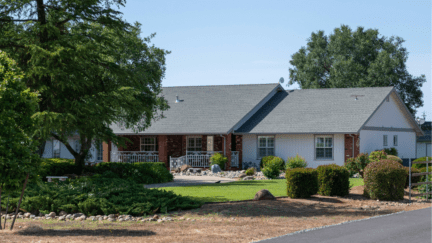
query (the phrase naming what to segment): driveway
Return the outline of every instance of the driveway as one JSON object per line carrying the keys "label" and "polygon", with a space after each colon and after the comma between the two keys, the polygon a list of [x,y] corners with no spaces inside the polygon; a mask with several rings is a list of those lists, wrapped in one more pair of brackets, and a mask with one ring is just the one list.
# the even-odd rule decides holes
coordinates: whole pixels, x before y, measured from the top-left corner
{"label": "driveway", "polygon": [[154,184],[150,184],[143,186],[146,188],[155,188],[166,187],[187,186],[209,184],[215,183],[220,180],[220,183],[226,183],[236,181],[235,179],[224,178],[213,176],[175,176],[173,182]]}
{"label": "driveway", "polygon": [[305,233],[296,233],[265,240],[258,242],[267,243],[285,243],[290,242],[315,243],[319,242],[324,243],[343,243],[347,242],[352,243],[381,242],[380,243],[417,243],[431,242],[431,208],[417,210],[411,211],[359,221],[310,231]]}

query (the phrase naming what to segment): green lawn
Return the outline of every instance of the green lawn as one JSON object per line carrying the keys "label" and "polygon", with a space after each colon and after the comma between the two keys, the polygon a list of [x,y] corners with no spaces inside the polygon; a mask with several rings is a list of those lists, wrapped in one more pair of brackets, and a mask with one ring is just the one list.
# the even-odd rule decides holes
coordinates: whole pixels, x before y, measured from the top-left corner
{"label": "green lawn", "polygon": [[[244,181],[239,181],[230,183],[212,184],[198,186],[176,187],[157,188],[162,190],[172,191],[177,194],[190,197],[207,202],[230,201],[249,200],[253,198],[258,190],[267,189],[275,196],[286,196],[286,180],[282,179],[276,180],[266,180]],[[363,180],[356,178],[350,178],[350,184],[353,186],[363,185]]]}

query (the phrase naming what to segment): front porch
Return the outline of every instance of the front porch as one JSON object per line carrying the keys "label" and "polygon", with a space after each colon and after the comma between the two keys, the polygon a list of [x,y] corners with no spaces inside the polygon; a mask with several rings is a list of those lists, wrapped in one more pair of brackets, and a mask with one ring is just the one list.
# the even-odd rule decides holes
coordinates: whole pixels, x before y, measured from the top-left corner
{"label": "front porch", "polygon": [[130,143],[126,143],[126,147],[116,147],[113,143],[104,144],[104,161],[133,163],[134,162],[164,162],[170,170],[186,165],[190,165],[191,167],[206,168],[210,167],[210,157],[216,153],[220,153],[227,157],[228,161],[224,170],[238,170],[242,168],[242,135],[226,134],[228,135],[121,135],[132,141]]}

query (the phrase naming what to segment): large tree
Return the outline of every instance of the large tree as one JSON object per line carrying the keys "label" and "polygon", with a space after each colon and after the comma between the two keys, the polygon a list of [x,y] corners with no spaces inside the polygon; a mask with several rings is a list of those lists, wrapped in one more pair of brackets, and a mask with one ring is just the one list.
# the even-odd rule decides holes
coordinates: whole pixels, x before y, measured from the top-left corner
{"label": "large tree", "polygon": [[[40,92],[39,112],[37,116],[43,125],[38,133],[41,141],[51,136],[61,141],[75,158],[76,165],[82,166],[91,146],[92,141],[111,141],[117,144],[124,144],[125,140],[114,135],[109,126],[114,122],[139,130],[147,128],[153,119],[158,119],[164,115],[160,112],[168,108],[167,102],[160,96],[161,84],[165,70],[165,56],[168,52],[150,45],[150,40],[154,35],[144,39],[140,38],[140,24],[131,25],[121,18],[121,13],[113,8],[123,6],[126,0],[0,0],[0,48],[16,60],[19,66],[25,73],[25,82],[29,89]],[[74,146],[68,143],[67,137],[76,132],[80,134],[81,150],[75,151]]]}
{"label": "large tree", "polygon": [[379,35],[378,29],[365,29],[359,26],[356,31],[352,31],[348,26],[343,25],[339,28],[336,28],[329,36],[325,36],[324,31],[313,32],[307,43],[307,47],[301,47],[299,51],[292,55],[292,59],[290,63],[293,67],[289,69],[289,86],[297,82],[302,89],[325,88],[371,87],[394,86],[410,111],[414,117],[416,109],[423,105],[421,86],[426,80],[424,75],[415,77],[407,72],[406,63],[408,56],[408,52],[402,45],[404,41],[401,37],[393,37],[388,38]]}

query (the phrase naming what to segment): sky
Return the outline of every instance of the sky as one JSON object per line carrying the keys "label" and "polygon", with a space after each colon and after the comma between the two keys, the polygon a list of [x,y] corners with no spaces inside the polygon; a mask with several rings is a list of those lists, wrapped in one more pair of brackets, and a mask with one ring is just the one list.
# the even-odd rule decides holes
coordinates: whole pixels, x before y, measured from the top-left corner
{"label": "sky", "polygon": [[296,83],[287,87],[291,56],[306,44],[312,32],[323,30],[327,36],[343,24],[349,26],[354,30],[359,26],[369,29],[378,29],[382,36],[399,36],[405,40],[404,47],[408,49],[409,55],[406,64],[409,73],[415,76],[426,75],[426,83],[422,86],[424,106],[418,109],[416,116],[426,113],[426,120],[432,120],[431,17],[432,1],[399,1],[395,0],[353,1],[342,0],[298,1],[287,0],[283,1],[225,0],[174,1],[168,0],[127,0],[126,6],[120,9],[124,19],[131,23],[141,22],[142,38],[157,33],[151,42],[157,47],[171,51],[166,60],[166,73],[162,82],[162,86],[221,85],[275,83],[283,76],[285,83],[281,85],[286,89],[300,88]]}

